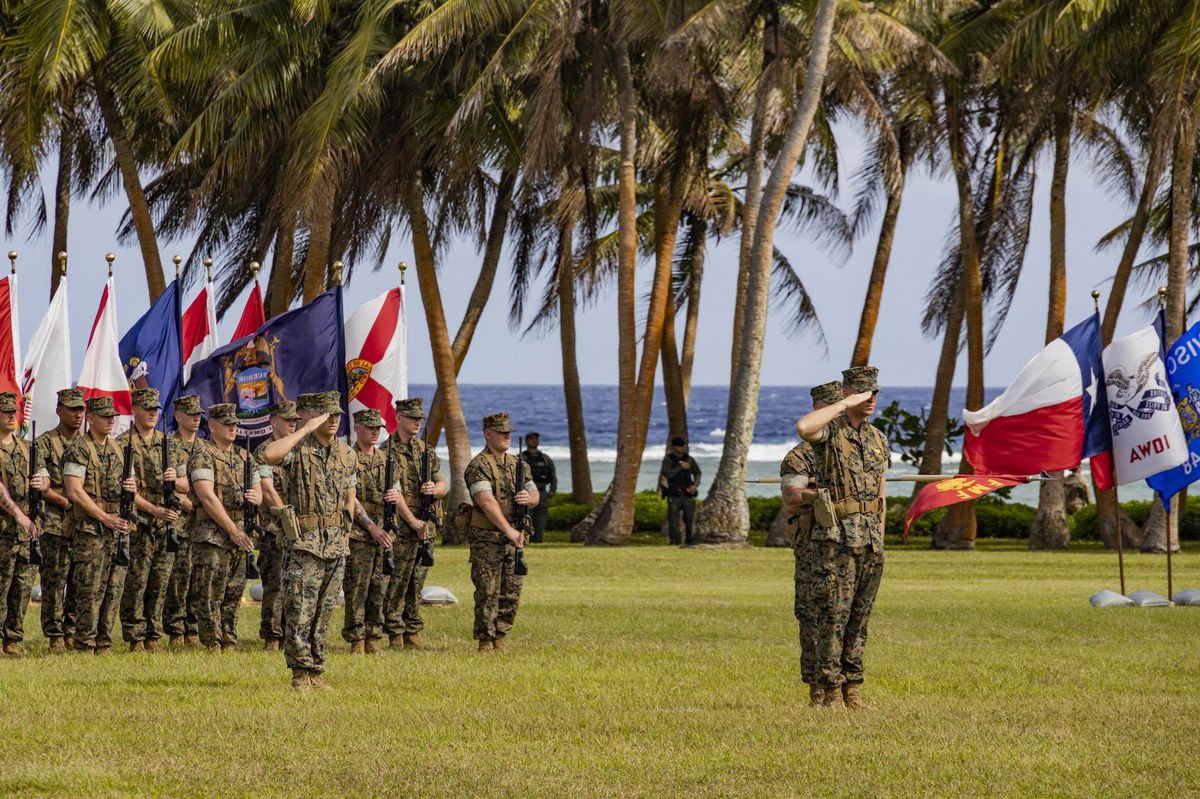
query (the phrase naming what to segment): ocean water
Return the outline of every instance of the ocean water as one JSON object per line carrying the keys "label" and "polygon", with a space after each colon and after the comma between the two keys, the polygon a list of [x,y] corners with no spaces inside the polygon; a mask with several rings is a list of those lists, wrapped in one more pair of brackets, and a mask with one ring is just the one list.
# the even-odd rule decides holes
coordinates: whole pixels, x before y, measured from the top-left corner
{"label": "ocean water", "polygon": [[[531,431],[540,433],[542,450],[556,462],[560,491],[570,490],[571,477],[565,405],[561,385],[501,385],[461,384],[460,389],[473,450],[482,448],[482,417],[490,413],[509,412],[515,431],[521,435]],[[778,477],[779,462],[798,440],[793,429],[797,419],[812,409],[807,387],[763,386],[760,392],[755,431],[748,455],[747,478]],[[693,386],[688,411],[690,449],[701,470],[701,497],[716,471],[722,451],[727,409],[727,386]],[[585,385],[582,390],[593,490],[602,492],[611,478],[616,458],[616,440],[620,422],[616,386]],[[665,402],[661,389],[656,388],[638,488],[651,489],[656,485],[657,467],[664,455],[668,428]],[[930,402],[932,387],[886,387],[878,397],[880,410],[896,400],[909,412],[918,413]],[[1037,484],[1014,488],[1013,500],[1037,504]],[[1142,485],[1122,487],[1121,499],[1150,499],[1150,490]],[[965,388],[956,388],[951,391],[950,414],[958,416],[965,402]],[[428,408],[435,390],[432,384],[411,384],[409,395],[424,397]],[[750,495],[777,496],[778,485],[748,484]],[[916,469],[901,462],[898,452],[894,456],[892,474],[915,474]],[[888,493],[907,496],[913,490],[910,483],[892,483]],[[944,469],[948,472],[958,469],[959,453],[944,457]],[[991,387],[984,392],[987,402],[1002,392],[1003,387]],[[444,438],[439,450],[445,456]]]}

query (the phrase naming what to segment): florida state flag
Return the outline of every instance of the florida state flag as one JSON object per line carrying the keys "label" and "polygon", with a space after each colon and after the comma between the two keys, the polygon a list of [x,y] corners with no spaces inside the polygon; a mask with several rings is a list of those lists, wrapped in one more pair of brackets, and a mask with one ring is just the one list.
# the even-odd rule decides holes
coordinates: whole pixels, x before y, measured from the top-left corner
{"label": "florida state flag", "polygon": [[1029,482],[1029,478],[1020,476],[970,475],[962,475],[931,483],[924,487],[912,501],[904,522],[904,534],[906,538],[911,524],[924,513],[936,508],[976,499],[1000,488],[1017,485]]}

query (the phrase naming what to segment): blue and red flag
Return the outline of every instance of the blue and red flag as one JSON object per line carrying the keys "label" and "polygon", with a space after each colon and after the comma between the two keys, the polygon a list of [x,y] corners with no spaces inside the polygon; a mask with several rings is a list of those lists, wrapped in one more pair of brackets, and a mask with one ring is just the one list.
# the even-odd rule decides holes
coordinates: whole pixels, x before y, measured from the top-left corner
{"label": "blue and red flag", "polygon": [[[118,349],[122,368],[131,388],[154,388],[159,391],[162,407],[170,409],[175,398],[180,397],[182,386],[182,337],[179,284],[178,280],[171,283],[150,308],[128,331],[119,342]],[[167,414],[168,425],[173,426],[173,415]]]}
{"label": "blue and red flag", "polygon": [[1047,345],[1038,355],[1028,362],[1005,392],[979,411],[963,411],[967,429],[964,453],[976,472],[1002,474],[1035,474],[1041,471],[1058,471],[1077,468],[1084,459],[1091,459],[1092,476],[1099,490],[1113,487],[1112,442],[1104,380],[1099,313],[1095,314]]}
{"label": "blue and red flag", "polygon": [[[342,289],[335,286],[300,308],[283,313],[267,321],[251,335],[243,337],[215,350],[208,358],[195,364],[184,391],[200,395],[203,406],[221,403],[236,403],[239,422],[238,435],[260,440],[272,432],[267,410],[274,402],[295,400],[299,394],[335,390],[341,392],[344,414],[346,391],[345,350],[342,316]],[[343,430],[348,429],[343,416]]]}

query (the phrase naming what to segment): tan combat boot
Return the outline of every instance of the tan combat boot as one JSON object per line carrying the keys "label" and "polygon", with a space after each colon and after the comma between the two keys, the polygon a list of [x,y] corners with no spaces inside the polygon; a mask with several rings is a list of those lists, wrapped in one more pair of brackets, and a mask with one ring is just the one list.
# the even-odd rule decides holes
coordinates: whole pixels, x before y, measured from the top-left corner
{"label": "tan combat boot", "polygon": [[399,634],[394,635],[389,635],[389,649],[404,649],[404,643],[403,636]]}
{"label": "tan combat boot", "polygon": [[157,653],[161,651],[156,639],[146,639],[143,643],[144,651],[148,653]]}
{"label": "tan combat boot", "polygon": [[183,636],[183,646],[189,648],[194,648],[200,645],[199,641],[196,635],[185,633]]}
{"label": "tan combat boot", "polygon": [[819,685],[813,684],[809,684],[809,707],[822,707],[824,700],[824,691]]}
{"label": "tan combat boot", "polygon": [[351,642],[350,653],[352,655],[360,655],[364,654],[364,642],[360,640]]}
{"label": "tan combat boot", "polygon": [[213,643],[204,645],[204,648],[209,655],[221,655],[224,651],[221,644],[217,643]]}
{"label": "tan combat boot", "polygon": [[417,634],[406,634],[403,635],[403,641],[405,648],[420,649],[424,649],[425,646],[419,639]]}
{"label": "tan combat boot", "polygon": [[375,638],[370,638],[365,640],[364,645],[364,654],[371,655],[379,653],[380,647],[379,639]]}
{"label": "tan combat boot", "polygon": [[66,652],[67,650],[64,639],[61,637],[52,637],[48,639],[48,650],[50,654],[61,654]]}
{"label": "tan combat boot", "polygon": [[321,673],[314,671],[309,671],[309,681],[313,688],[319,690],[332,690],[332,686],[325,682]]}
{"label": "tan combat boot", "polygon": [[145,651],[144,643],[141,641],[131,641],[129,647],[129,653],[144,653]]}
{"label": "tan combat boot", "polygon": [[313,686],[309,678],[309,674],[308,670],[300,668],[293,668],[292,673],[291,688],[296,691],[308,691],[312,690]]}
{"label": "tan combat boot", "polygon": [[222,642],[221,645],[222,652],[232,653],[236,652],[237,646],[236,642]]}
{"label": "tan combat boot", "polygon": [[19,641],[5,641],[3,648],[4,655],[11,657],[20,657],[24,655],[23,647]]}
{"label": "tan combat boot", "polygon": [[506,652],[509,650],[505,640],[506,635],[497,633],[493,641],[493,647],[496,652]]}
{"label": "tan combat boot", "polygon": [[493,642],[491,639],[479,639],[478,644],[478,653],[483,654],[489,654],[494,651]]}
{"label": "tan combat boot", "polygon": [[111,655],[111,647],[107,646],[101,647],[97,646],[94,651],[95,656],[107,656]]}
{"label": "tan combat boot", "polygon": [[823,707],[840,710],[845,708],[845,704],[842,696],[842,692],[840,686],[835,688],[825,688],[823,691],[824,695],[823,702]]}
{"label": "tan combat boot", "polygon": [[263,650],[267,652],[276,652],[280,651],[280,643],[278,639],[267,639],[263,641]]}
{"label": "tan combat boot", "polygon": [[847,708],[856,710],[869,709],[870,706],[861,699],[861,683],[847,683],[842,686],[842,692],[844,704]]}
{"label": "tan combat boot", "polygon": [[182,647],[184,642],[182,635],[177,635],[173,634],[168,636],[168,646],[172,649],[178,649]]}

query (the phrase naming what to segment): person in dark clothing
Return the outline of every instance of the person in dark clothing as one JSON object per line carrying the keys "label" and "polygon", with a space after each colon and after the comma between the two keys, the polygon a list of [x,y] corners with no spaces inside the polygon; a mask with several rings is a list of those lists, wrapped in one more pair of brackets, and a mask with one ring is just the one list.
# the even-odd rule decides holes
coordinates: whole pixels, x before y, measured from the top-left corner
{"label": "person in dark clothing", "polygon": [[549,498],[557,492],[557,478],[555,466],[549,456],[539,450],[540,436],[537,432],[530,432],[525,437],[526,448],[522,455],[529,468],[531,480],[536,486],[539,493],[544,499],[531,509],[531,516],[534,528],[534,533],[530,540],[533,543],[542,543],[548,518]]}
{"label": "person in dark clothing", "polygon": [[[669,543],[676,545],[682,543],[688,545],[693,544],[693,521],[695,509],[695,501],[701,475],[697,462],[688,454],[687,443],[681,437],[675,437],[663,462],[660,473],[659,484],[668,501]],[[682,539],[680,533],[680,521],[682,517],[684,532]]]}

